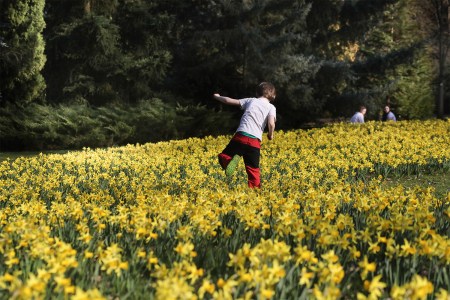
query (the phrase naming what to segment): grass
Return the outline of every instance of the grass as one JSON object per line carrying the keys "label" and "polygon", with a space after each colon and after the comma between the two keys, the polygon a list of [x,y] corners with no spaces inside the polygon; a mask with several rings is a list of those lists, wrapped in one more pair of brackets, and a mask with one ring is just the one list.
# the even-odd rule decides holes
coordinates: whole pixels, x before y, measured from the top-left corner
{"label": "grass", "polygon": [[450,191],[450,172],[438,172],[431,174],[425,174],[404,176],[395,178],[386,178],[383,183],[385,187],[392,187],[402,185],[407,188],[413,188],[417,186],[424,188],[432,187],[435,189],[435,193],[438,198],[442,198],[447,196]]}

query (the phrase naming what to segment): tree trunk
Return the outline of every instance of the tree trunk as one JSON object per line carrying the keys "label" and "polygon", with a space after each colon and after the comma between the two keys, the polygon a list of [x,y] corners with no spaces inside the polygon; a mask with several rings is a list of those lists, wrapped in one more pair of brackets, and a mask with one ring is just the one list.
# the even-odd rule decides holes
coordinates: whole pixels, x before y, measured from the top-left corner
{"label": "tree trunk", "polygon": [[90,14],[92,10],[92,0],[86,0],[84,4],[84,10],[85,14]]}

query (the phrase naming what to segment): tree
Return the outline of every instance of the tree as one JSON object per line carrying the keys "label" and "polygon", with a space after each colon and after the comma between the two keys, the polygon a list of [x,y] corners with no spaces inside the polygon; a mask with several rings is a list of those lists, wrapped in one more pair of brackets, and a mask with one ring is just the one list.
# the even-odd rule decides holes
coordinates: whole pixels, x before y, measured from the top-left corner
{"label": "tree", "polygon": [[417,11],[409,5],[409,1],[402,0],[388,6],[379,24],[367,32],[365,40],[361,44],[358,54],[358,62],[353,68],[359,79],[355,83],[357,89],[366,93],[366,104],[372,112],[372,117],[377,118],[383,106],[389,104],[404,118],[422,118],[430,116],[433,110],[432,91],[432,67],[427,50],[424,46],[423,37],[420,33],[416,19]]}
{"label": "tree", "polygon": [[67,2],[48,0],[47,5],[49,28],[47,32],[49,60],[45,72],[49,87],[49,100],[53,102],[68,101],[86,101],[91,104],[99,106],[117,102],[136,102],[140,100],[152,98],[154,89],[163,81],[171,60],[171,53],[165,48],[164,39],[170,27],[170,18],[155,11],[158,3],[143,0],[135,1],[120,0],[115,1],[85,0],[71,0]]}
{"label": "tree", "polygon": [[438,77],[437,75],[438,91],[436,101],[437,114],[441,119],[444,115],[444,100],[445,82],[447,63],[447,58],[450,45],[450,29],[449,14],[450,0],[414,0],[415,7],[422,13],[417,14],[417,19],[422,26],[422,30],[428,33],[434,43],[435,55],[438,62]]}
{"label": "tree", "polygon": [[122,97],[125,102],[131,102],[149,98],[156,91],[161,89],[167,77],[168,71],[172,62],[172,55],[169,43],[169,38],[172,34],[173,28],[173,17],[168,13],[161,11],[159,6],[162,1],[122,1],[119,1],[118,10],[114,17],[120,29],[120,36],[123,59],[123,71],[116,84],[123,90]]}
{"label": "tree", "polygon": [[417,10],[415,6],[409,5],[410,1],[402,0],[397,8],[395,22],[395,29],[393,32],[395,49],[410,48],[411,57],[406,62],[396,66],[392,72],[387,73],[387,77],[394,83],[391,92],[391,98],[398,107],[398,113],[407,118],[426,118],[431,116],[435,107],[435,103],[433,93],[434,70],[433,63],[430,51],[426,44],[427,37],[421,31],[417,19],[423,11]]}
{"label": "tree", "polygon": [[192,0],[175,6],[177,28],[181,28],[175,50],[173,73],[178,91],[182,93],[190,92],[191,97],[207,103],[214,91],[222,92],[234,97],[253,96],[255,84],[264,80],[274,82],[279,92],[279,97],[283,102],[278,103],[280,117],[295,121],[303,106],[314,105],[308,82],[317,70],[317,65],[312,56],[298,50],[307,47],[310,40],[305,28],[310,5],[306,4],[304,0],[277,1],[273,0],[257,1],[230,1],[220,0],[214,1]]}
{"label": "tree", "polygon": [[120,64],[119,29],[111,20],[112,13],[111,8],[105,11],[93,1],[74,0],[68,1],[56,1],[48,0],[46,6],[48,28],[45,33],[47,41],[48,62],[44,73],[48,83],[48,101],[54,103],[65,101],[86,101],[93,104],[104,104],[119,99],[110,81],[111,76],[117,71]]}
{"label": "tree", "polygon": [[[370,0],[364,1],[314,0],[307,20],[308,26],[308,31],[312,33],[312,39],[311,48],[320,63],[320,68],[316,75],[312,84],[314,92],[314,98],[319,103],[324,114],[331,114],[337,116],[352,114],[359,105],[368,105],[368,99],[379,93],[379,87],[367,81],[361,82],[365,75],[373,72],[366,63],[361,55],[362,48],[367,41],[367,36],[382,23],[386,12],[391,6],[398,2],[398,0]],[[389,41],[386,37],[389,33],[380,28],[377,46],[380,50],[389,46]],[[384,66],[377,61],[377,66]]]}
{"label": "tree", "polygon": [[21,105],[44,98],[45,81],[41,73],[46,60],[44,53],[44,42],[42,33],[45,26],[44,17],[44,0],[3,0],[0,4],[0,18],[2,25],[0,29],[1,44],[0,49],[0,92],[1,96],[0,100],[2,104],[7,102]]}
{"label": "tree", "polygon": [[402,64],[395,68],[388,76],[395,83],[390,94],[390,104],[395,107],[399,118],[422,119],[432,116],[434,107],[434,101],[432,85],[433,69],[433,64],[425,50],[417,53],[410,64]]}

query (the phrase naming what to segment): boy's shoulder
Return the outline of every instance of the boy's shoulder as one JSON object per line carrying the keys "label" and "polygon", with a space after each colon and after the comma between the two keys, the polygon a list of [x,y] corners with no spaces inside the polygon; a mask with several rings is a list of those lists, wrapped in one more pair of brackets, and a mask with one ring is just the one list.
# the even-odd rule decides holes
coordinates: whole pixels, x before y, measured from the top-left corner
{"label": "boy's shoulder", "polygon": [[246,107],[251,103],[255,103],[253,102],[257,103],[254,101],[259,99],[252,97],[248,97],[250,98],[245,98],[239,99],[241,106],[242,107]]}
{"label": "boy's shoulder", "polygon": [[242,98],[238,100],[242,103],[246,103],[250,102],[254,100],[257,100],[257,98],[247,97],[249,98]]}
{"label": "boy's shoulder", "polygon": [[272,109],[276,109],[276,107],[270,102],[263,101],[258,98],[254,97],[249,97],[251,98],[244,98],[240,99],[241,107],[249,107],[251,103],[252,108],[254,106],[259,107],[263,107]]}

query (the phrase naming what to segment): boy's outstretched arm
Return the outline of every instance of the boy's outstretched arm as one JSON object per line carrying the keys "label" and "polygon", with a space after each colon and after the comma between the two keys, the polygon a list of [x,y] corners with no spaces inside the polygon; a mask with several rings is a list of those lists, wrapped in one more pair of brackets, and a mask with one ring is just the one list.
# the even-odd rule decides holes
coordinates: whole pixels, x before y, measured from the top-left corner
{"label": "boy's outstretched arm", "polygon": [[219,94],[217,93],[213,95],[214,99],[219,101],[225,104],[229,105],[233,105],[240,106],[240,102],[239,100],[228,97],[222,96]]}
{"label": "boy's outstretched arm", "polygon": [[268,133],[267,135],[269,140],[272,140],[274,136],[275,124],[275,117],[270,115],[268,117]]}

